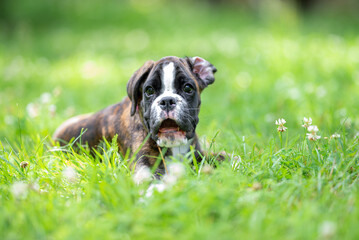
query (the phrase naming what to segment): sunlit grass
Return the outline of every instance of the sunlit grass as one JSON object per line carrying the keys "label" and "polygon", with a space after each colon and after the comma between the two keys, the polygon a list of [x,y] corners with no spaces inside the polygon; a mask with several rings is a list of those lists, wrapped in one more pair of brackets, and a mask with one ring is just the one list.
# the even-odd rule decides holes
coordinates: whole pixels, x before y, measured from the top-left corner
{"label": "sunlit grass", "polygon": [[[145,6],[139,1],[107,6],[97,1],[85,6],[76,2],[72,8],[64,4],[49,12],[49,22],[43,22],[36,17],[40,7],[27,8],[28,2],[17,8],[18,20],[15,28],[0,37],[0,239],[7,239],[114,239],[148,238],[211,239],[356,239],[359,234],[357,227],[358,211],[358,139],[359,43],[357,24],[350,15],[336,19],[329,15],[301,16],[290,8],[280,7],[267,15],[260,9],[252,14],[245,11],[221,7],[215,8],[199,5],[163,7],[160,1]],[[217,66],[216,82],[203,92],[198,133],[206,151],[233,153],[229,161],[213,169],[203,162],[191,165],[184,162],[186,172],[174,185],[145,197],[149,182],[136,186],[127,156],[119,156],[116,144],[106,143],[95,157],[86,150],[74,151],[70,145],[64,148],[52,147],[51,135],[61,122],[77,114],[92,112],[120,101],[126,96],[126,84],[131,75],[148,59],[156,60],[166,55],[189,56],[201,56]],[[314,142],[307,138],[309,133],[302,125],[303,117],[310,117],[319,130],[311,133],[321,137]],[[278,135],[275,120],[285,118],[287,130]],[[287,16],[286,21],[277,16]],[[337,21],[344,24],[338,28]]]}

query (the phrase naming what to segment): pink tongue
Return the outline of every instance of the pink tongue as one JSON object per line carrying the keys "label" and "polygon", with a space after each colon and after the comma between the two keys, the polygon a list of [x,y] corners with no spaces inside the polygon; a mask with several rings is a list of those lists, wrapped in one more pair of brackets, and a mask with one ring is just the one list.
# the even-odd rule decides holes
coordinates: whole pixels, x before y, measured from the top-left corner
{"label": "pink tongue", "polygon": [[174,127],[163,127],[159,129],[159,132],[165,133],[168,132],[173,132],[178,131],[178,128]]}

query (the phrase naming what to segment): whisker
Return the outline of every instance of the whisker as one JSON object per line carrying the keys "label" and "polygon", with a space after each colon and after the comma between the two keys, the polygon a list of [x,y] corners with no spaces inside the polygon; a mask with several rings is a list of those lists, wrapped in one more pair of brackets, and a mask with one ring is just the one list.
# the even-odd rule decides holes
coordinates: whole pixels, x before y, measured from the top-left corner
{"label": "whisker", "polygon": [[184,116],[190,118],[193,122],[194,120],[193,116],[189,115],[191,114],[185,113],[184,112]]}

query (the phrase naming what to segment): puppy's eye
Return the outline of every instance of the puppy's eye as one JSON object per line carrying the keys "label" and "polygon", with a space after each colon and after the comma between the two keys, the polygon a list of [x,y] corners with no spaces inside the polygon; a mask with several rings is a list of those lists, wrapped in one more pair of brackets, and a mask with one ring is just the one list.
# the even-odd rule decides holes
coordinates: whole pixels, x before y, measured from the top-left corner
{"label": "puppy's eye", "polygon": [[186,84],[183,89],[184,92],[188,93],[192,93],[194,90],[192,86],[188,84]]}
{"label": "puppy's eye", "polygon": [[151,87],[147,87],[145,91],[145,94],[148,96],[150,96],[154,94],[155,92],[155,90]]}

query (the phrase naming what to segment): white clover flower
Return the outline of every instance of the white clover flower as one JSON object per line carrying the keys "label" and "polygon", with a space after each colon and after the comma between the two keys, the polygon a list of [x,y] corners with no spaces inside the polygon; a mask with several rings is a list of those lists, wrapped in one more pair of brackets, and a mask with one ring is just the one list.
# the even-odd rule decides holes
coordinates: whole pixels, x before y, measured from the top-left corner
{"label": "white clover flower", "polygon": [[160,193],[164,191],[164,189],[165,191],[167,187],[168,186],[163,183],[158,183],[154,184],[151,184],[147,190],[145,196],[147,198],[151,197],[153,193],[155,190]]}
{"label": "white clover flower", "polygon": [[319,227],[319,234],[321,238],[325,239],[329,239],[333,237],[335,235],[337,227],[336,223],[331,221],[324,221]]}
{"label": "white clover flower", "polygon": [[34,191],[39,192],[40,191],[40,187],[38,183],[36,182],[34,183],[33,183],[29,185],[30,189],[32,189]]}
{"label": "white clover flower", "polygon": [[287,127],[284,126],[285,122],[286,123],[285,119],[281,118],[283,119],[279,119],[275,121],[275,124],[279,127],[277,128],[278,132],[282,132],[286,131]]}
{"label": "white clover flower", "polygon": [[28,192],[28,184],[21,181],[19,182],[17,182],[13,183],[10,190],[12,194],[13,194],[15,198],[25,198],[27,196]]}
{"label": "white clover flower", "polygon": [[310,126],[311,126],[312,122],[312,120],[313,119],[309,118],[304,117],[303,122],[303,123],[302,127],[307,128]]}
{"label": "white clover flower", "polygon": [[38,116],[39,114],[39,107],[38,105],[33,103],[29,103],[26,108],[26,110],[28,114],[31,117],[29,118],[34,118]]}
{"label": "white clover flower", "polygon": [[150,169],[148,167],[142,166],[144,167],[140,167],[137,171],[136,169],[134,176],[133,174],[133,179],[136,184],[138,185],[151,180],[152,179],[152,175]]}
{"label": "white clover flower", "polygon": [[307,136],[309,140],[315,141],[321,138],[322,137],[311,133],[307,133]]}
{"label": "white clover flower", "polygon": [[78,178],[77,173],[75,169],[71,167],[66,167],[62,172],[63,177],[70,182],[75,182],[77,179]]}
{"label": "white clover flower", "polygon": [[51,117],[54,117],[56,113],[56,105],[52,104],[48,106],[48,109],[50,113]]}
{"label": "white clover flower", "polygon": [[340,138],[340,134],[336,133],[335,133],[331,135],[330,139],[335,139]]}
{"label": "white clover flower", "polygon": [[283,119],[281,119],[276,120],[276,123],[275,121],[276,125],[284,125],[286,123],[285,119],[281,118]]}
{"label": "white clover flower", "polygon": [[308,132],[311,132],[315,133],[319,131],[318,127],[315,125],[311,126],[310,126],[307,128]]}
{"label": "white clover flower", "polygon": [[43,93],[40,97],[40,99],[41,103],[46,104],[47,104],[51,101],[51,97],[52,97],[50,93],[47,92]]}
{"label": "white clover flower", "polygon": [[286,131],[287,127],[283,126],[278,126],[277,130],[279,131],[277,132],[282,132]]}
{"label": "white clover flower", "polygon": [[167,169],[168,167],[168,174],[167,174],[163,177],[163,181],[165,185],[170,186],[168,187],[175,185],[179,178],[181,178],[185,173],[185,168],[183,164],[181,163],[169,163]]}
{"label": "white clover flower", "polygon": [[[157,183],[151,183],[146,192],[144,198],[148,198],[152,196],[154,191],[156,191],[160,193],[173,186],[177,183],[178,179],[185,175],[185,168],[183,164],[181,163],[171,163],[167,165],[168,171],[168,173],[163,176],[162,180]],[[148,167],[143,167],[136,171],[136,172],[134,176],[134,181],[138,184],[142,182],[151,180],[152,179],[152,175]]]}
{"label": "white clover flower", "polygon": [[15,117],[10,115],[6,115],[4,118],[4,121],[6,125],[11,125],[15,123],[16,119]]}
{"label": "white clover flower", "polygon": [[317,126],[313,125],[314,126],[309,126],[307,129],[309,133],[306,134],[309,140],[315,141],[321,138],[321,136],[317,135],[317,133],[319,130]]}
{"label": "white clover flower", "polygon": [[182,177],[185,173],[185,168],[183,164],[181,163],[172,163],[168,165],[168,170],[170,175],[175,175],[173,176],[180,178],[178,177]]}
{"label": "white clover flower", "polygon": [[169,187],[173,186],[177,183],[178,177],[174,175],[168,174],[167,174],[163,177],[163,181],[165,185]]}

